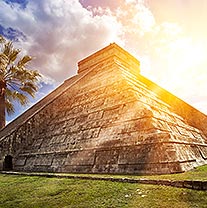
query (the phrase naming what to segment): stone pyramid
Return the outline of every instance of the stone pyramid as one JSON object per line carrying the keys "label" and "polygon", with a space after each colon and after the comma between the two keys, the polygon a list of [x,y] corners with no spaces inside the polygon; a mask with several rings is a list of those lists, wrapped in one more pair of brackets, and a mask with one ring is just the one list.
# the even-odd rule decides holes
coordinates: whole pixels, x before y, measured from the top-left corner
{"label": "stone pyramid", "polygon": [[182,172],[207,163],[207,116],[197,110],[141,75],[139,69],[139,61],[119,46],[113,43],[79,62],[78,74],[67,80],[55,90],[3,129],[0,133],[0,170],[33,171],[64,172],[99,173],[144,174],[161,174]]}

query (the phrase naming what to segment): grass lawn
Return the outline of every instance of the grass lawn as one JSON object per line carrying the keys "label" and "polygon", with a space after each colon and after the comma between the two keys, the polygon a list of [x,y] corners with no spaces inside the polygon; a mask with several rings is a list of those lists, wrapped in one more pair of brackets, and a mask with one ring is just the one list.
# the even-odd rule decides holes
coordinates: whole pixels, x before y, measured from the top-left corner
{"label": "grass lawn", "polygon": [[49,208],[56,207],[60,208],[64,207],[75,208],[120,208],[167,208],[171,207],[182,208],[194,208],[198,207],[201,208],[207,207],[207,192],[169,187],[149,185],[133,184],[103,181],[80,180],[61,178],[49,178],[33,176],[17,176],[0,174],[0,207],[8,208],[13,207],[17,208],[22,207],[28,208],[33,207],[40,207]]}

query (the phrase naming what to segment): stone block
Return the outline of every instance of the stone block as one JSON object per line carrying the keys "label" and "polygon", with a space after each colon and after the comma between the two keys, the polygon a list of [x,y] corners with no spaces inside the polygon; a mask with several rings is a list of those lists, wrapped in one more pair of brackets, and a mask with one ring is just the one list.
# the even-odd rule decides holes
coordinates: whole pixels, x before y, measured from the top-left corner
{"label": "stone block", "polygon": [[201,181],[192,181],[192,185],[193,189],[200,190],[204,189],[203,188],[203,185]]}
{"label": "stone block", "polygon": [[182,165],[178,162],[172,162],[168,164],[169,166],[170,173],[179,173],[183,172],[182,167]]}
{"label": "stone block", "polygon": [[92,165],[90,166],[94,165],[95,155],[95,154],[94,150],[85,150],[83,151],[79,151],[69,152],[65,161],[65,165],[68,166],[81,166]]}
{"label": "stone block", "polygon": [[53,158],[51,167],[54,169],[52,170],[59,171],[57,170],[64,166],[67,156],[66,152],[65,154],[55,154]]}
{"label": "stone block", "polygon": [[207,190],[207,181],[202,181],[202,190]]}
{"label": "stone block", "polygon": [[207,146],[198,146],[199,149],[202,156],[206,161],[207,158]]}
{"label": "stone block", "polygon": [[95,164],[95,166],[93,166],[92,172],[95,173],[118,173],[119,171],[118,165],[116,164]]}
{"label": "stone block", "polygon": [[38,166],[50,166],[52,165],[52,161],[54,156],[55,155],[51,154],[46,155],[48,154],[45,154],[41,155],[37,155],[35,160],[35,164],[33,165]]}
{"label": "stone block", "polygon": [[184,180],[184,184],[183,187],[186,188],[192,189],[193,186],[192,181],[187,180],[189,181]]}
{"label": "stone block", "polygon": [[82,133],[82,135],[81,139],[84,140],[93,138],[97,138],[99,136],[100,128],[94,128],[90,129],[82,131],[81,135]]}
{"label": "stone block", "polygon": [[17,166],[24,166],[26,162],[26,157],[18,157],[17,160],[16,160],[14,165]]}
{"label": "stone block", "polygon": [[118,162],[119,166],[121,164],[148,164],[146,163],[150,162],[149,154],[151,150],[152,146],[153,145],[145,144],[147,145],[132,146],[124,147],[120,152]]}
{"label": "stone block", "polygon": [[92,120],[97,120],[102,118],[103,116],[103,111],[97,111],[89,114],[87,119],[91,121]]}
{"label": "stone block", "polygon": [[91,169],[92,171],[92,166],[88,165],[66,165],[64,166],[59,169],[61,173],[62,172],[66,172],[81,173],[87,173],[92,172]]}
{"label": "stone block", "polygon": [[184,182],[182,181],[172,181],[171,183],[171,187],[172,186],[180,188],[183,188],[184,186]]}
{"label": "stone block", "polygon": [[95,155],[95,165],[101,165],[114,164],[118,164],[118,162],[119,150],[117,149],[113,149],[109,150],[96,150]]}
{"label": "stone block", "polygon": [[28,167],[33,168],[35,164],[36,156],[37,155],[29,155],[31,156],[27,156],[26,161],[26,162],[25,166]]}

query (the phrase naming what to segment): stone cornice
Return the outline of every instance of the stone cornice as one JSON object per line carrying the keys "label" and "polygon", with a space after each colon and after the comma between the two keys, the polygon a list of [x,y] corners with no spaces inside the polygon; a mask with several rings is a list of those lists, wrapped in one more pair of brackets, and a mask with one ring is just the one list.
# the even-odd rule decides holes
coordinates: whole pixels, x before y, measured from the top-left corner
{"label": "stone cornice", "polygon": [[136,70],[136,73],[139,74],[140,70],[140,63],[137,59],[122,48],[117,45],[116,43],[113,43],[98,51],[82,60],[78,63],[78,73],[82,73],[84,71],[88,70],[95,65],[100,63],[100,62],[104,61],[109,58],[114,57],[114,61],[124,65],[124,66],[128,67],[129,71],[131,69]]}

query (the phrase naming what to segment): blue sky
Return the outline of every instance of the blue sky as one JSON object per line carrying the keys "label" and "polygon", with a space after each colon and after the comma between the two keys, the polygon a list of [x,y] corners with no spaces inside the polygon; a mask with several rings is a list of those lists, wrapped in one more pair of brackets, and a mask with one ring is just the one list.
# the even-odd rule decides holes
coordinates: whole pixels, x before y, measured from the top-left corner
{"label": "blue sky", "polygon": [[[207,1],[205,0],[137,0],[106,0],[104,1],[96,0],[2,0],[0,2],[0,33],[9,39],[13,40],[16,47],[22,49],[22,53],[26,53],[34,57],[30,67],[38,70],[42,73],[43,77],[40,85],[40,89],[34,100],[31,99],[31,105],[44,96],[69,77],[75,75],[77,71],[77,62],[92,53],[98,50],[112,42],[115,42],[126,49],[141,61],[141,73],[186,101],[203,112],[207,113],[207,97],[205,92],[207,91],[206,79],[207,75],[207,30],[205,26],[207,18]],[[24,108],[17,106],[17,110],[14,116],[7,117],[7,121],[11,121],[28,107]]]}
{"label": "blue sky", "polygon": [[14,3],[20,4],[18,5],[22,7],[20,8],[26,8],[26,6],[28,2],[28,0],[2,0],[11,5]]}

